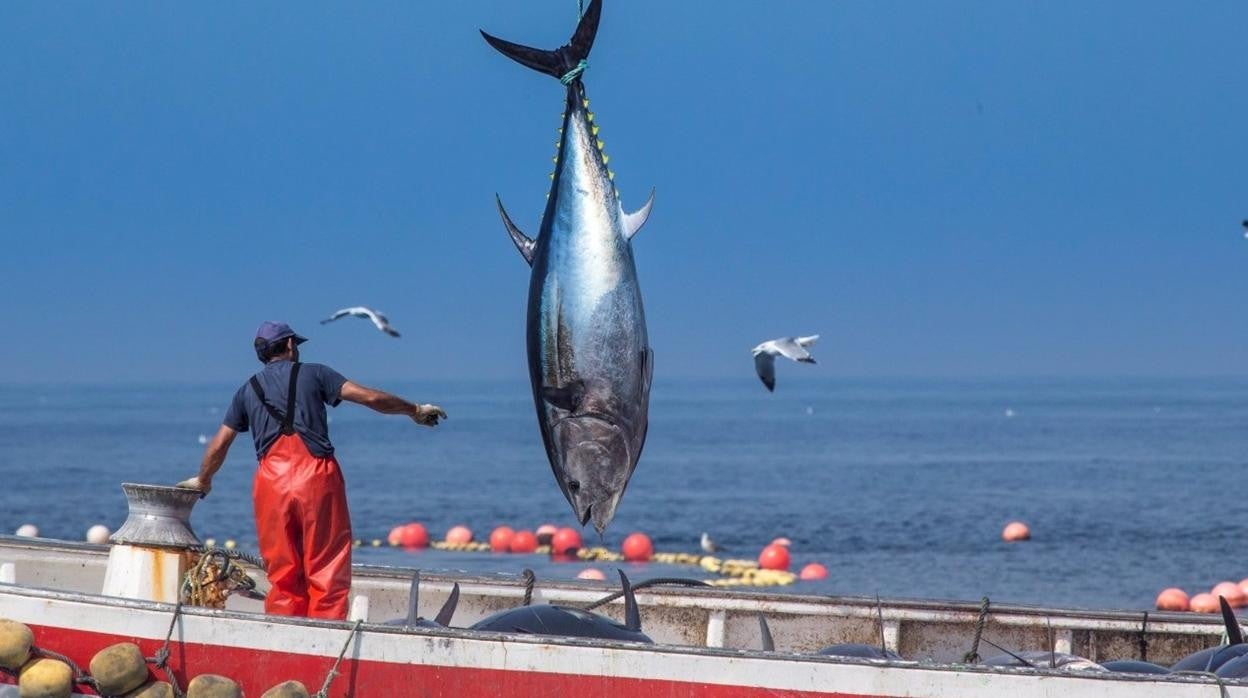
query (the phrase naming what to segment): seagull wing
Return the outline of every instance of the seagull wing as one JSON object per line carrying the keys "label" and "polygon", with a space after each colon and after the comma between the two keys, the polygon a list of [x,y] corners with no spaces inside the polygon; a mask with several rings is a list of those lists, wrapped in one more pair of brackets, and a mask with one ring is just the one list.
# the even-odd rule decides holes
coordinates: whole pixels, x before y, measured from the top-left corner
{"label": "seagull wing", "polygon": [[376,328],[384,332],[387,327],[387,322],[385,316],[377,312],[367,308],[362,308],[361,316],[370,320]]}
{"label": "seagull wing", "polygon": [[769,391],[774,391],[775,379],[774,354],[764,350],[756,352],[754,358],[756,371],[760,379]]}
{"label": "seagull wing", "polygon": [[379,330],[393,337],[399,337],[400,333],[390,325],[387,317],[380,311],[368,310],[368,317]]}
{"label": "seagull wing", "polygon": [[797,361],[814,363],[812,357],[800,343],[794,338],[775,339],[772,344],[779,353],[787,358]]}
{"label": "seagull wing", "polygon": [[338,310],[329,317],[321,321],[321,325],[352,314],[352,308]]}
{"label": "seagull wing", "polygon": [[808,348],[814,345],[821,335],[816,334],[811,336],[795,338],[797,343],[804,348]]}

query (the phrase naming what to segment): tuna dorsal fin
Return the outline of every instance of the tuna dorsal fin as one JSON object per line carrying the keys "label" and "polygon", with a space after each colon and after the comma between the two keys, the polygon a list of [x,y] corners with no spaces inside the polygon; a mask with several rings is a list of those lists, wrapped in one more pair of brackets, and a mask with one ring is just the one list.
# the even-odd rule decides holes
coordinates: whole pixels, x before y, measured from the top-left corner
{"label": "tuna dorsal fin", "polygon": [[621,580],[623,594],[625,602],[625,626],[628,630],[640,632],[641,628],[641,623],[639,610],[632,587],[625,573],[621,570],[617,570]]}
{"label": "tuna dorsal fin", "polygon": [[482,37],[493,47],[506,56],[527,67],[557,78],[562,78],[575,68],[580,62],[588,57],[595,37],[601,14],[601,0],[591,0],[580,20],[576,29],[569,43],[553,51],[534,48],[500,39],[481,30]]}
{"label": "tuna dorsal fin", "polygon": [[510,218],[503,205],[500,198],[496,193],[496,199],[498,210],[508,232],[513,242],[527,263],[531,266],[535,247],[535,241],[519,230]]}
{"label": "tuna dorsal fin", "polygon": [[1233,645],[1244,643],[1243,635],[1237,619],[1229,604],[1223,596],[1218,596],[1229,644]]}
{"label": "tuna dorsal fin", "polygon": [[767,622],[765,616],[759,612],[758,616],[760,627],[762,651],[775,652],[775,644]]}
{"label": "tuna dorsal fin", "polygon": [[447,600],[439,611],[434,621],[445,627],[449,627],[450,622],[457,607],[460,593],[459,583],[455,582]]}
{"label": "tuna dorsal fin", "polygon": [[414,570],[410,587],[406,620],[406,625],[414,625],[418,618],[418,607],[420,579],[420,570]]}
{"label": "tuna dorsal fin", "polygon": [[646,222],[653,206],[655,193],[654,188],[643,206],[633,213],[623,213],[623,226],[626,239],[631,240]]}

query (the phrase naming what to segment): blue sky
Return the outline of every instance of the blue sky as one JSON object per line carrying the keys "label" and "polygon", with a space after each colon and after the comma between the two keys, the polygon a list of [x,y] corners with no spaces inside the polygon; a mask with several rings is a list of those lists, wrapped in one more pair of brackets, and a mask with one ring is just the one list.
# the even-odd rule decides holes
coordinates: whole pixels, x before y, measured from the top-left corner
{"label": "blue sky", "polygon": [[[752,370],[748,350],[763,338],[818,332],[822,376],[1172,375],[1245,373],[1248,246],[1238,222],[1248,216],[1248,97],[1244,77],[1248,4],[1240,2],[687,2],[608,0],[585,82],[627,205],[636,207],[653,185],[658,197],[650,224],[634,241],[659,376],[735,375]],[[467,3],[0,3],[0,288],[6,301],[0,381],[234,380],[255,366],[248,341],[261,319],[284,318],[313,340],[304,356],[363,378],[522,377],[526,267],[508,240],[492,204],[498,191],[523,229],[537,230],[562,102],[559,83],[497,56],[476,34],[478,27],[512,40],[552,48],[567,40],[576,20],[575,0],[484,1]],[[393,341],[358,321],[319,326],[316,320],[351,303],[381,308],[405,336]]]}

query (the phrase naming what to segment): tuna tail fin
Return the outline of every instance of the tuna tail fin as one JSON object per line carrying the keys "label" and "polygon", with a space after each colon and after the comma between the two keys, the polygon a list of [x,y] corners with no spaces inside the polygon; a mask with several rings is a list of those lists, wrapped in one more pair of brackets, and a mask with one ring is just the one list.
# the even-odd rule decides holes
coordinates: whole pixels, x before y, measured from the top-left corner
{"label": "tuna tail fin", "polygon": [[459,583],[455,582],[447,600],[439,611],[435,618],[435,622],[448,628],[457,606],[460,594]]}
{"label": "tuna tail fin", "polygon": [[569,43],[553,51],[534,48],[500,39],[481,30],[482,37],[493,47],[506,56],[527,67],[560,79],[567,75],[588,57],[596,34],[601,14],[601,0],[591,0],[583,15]]}
{"label": "tuna tail fin", "polygon": [[641,628],[641,623],[639,610],[632,587],[625,573],[621,570],[617,570],[621,580],[623,594],[625,601],[625,626],[628,630],[640,632]]}

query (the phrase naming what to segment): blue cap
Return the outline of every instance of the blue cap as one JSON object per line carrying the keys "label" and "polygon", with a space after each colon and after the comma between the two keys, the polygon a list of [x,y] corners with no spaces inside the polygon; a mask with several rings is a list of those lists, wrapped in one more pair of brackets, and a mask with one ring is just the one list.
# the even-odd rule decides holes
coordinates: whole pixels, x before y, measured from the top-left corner
{"label": "blue cap", "polygon": [[266,345],[283,340],[289,337],[294,337],[297,345],[307,341],[307,339],[295,333],[287,323],[275,321],[264,321],[259,327],[256,334],[256,343],[258,346],[262,340]]}

